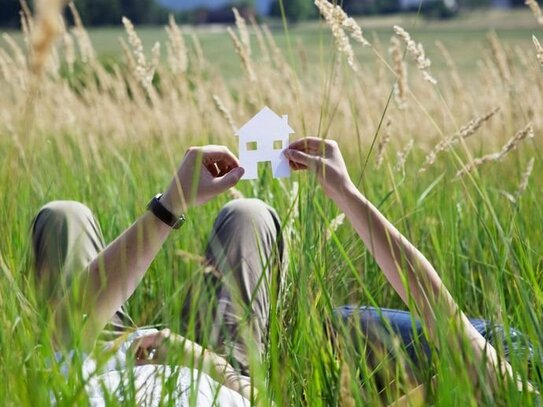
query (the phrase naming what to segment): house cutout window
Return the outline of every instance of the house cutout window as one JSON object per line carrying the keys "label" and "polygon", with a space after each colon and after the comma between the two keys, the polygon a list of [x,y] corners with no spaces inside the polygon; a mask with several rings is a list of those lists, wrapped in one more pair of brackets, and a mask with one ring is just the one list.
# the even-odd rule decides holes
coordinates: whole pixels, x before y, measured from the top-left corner
{"label": "house cutout window", "polygon": [[273,143],[273,149],[275,150],[279,150],[283,149],[283,141],[281,140],[275,140]]}
{"label": "house cutout window", "polygon": [[253,142],[247,142],[246,145],[246,150],[249,151],[256,151],[258,148],[258,146],[256,141],[251,141]]}

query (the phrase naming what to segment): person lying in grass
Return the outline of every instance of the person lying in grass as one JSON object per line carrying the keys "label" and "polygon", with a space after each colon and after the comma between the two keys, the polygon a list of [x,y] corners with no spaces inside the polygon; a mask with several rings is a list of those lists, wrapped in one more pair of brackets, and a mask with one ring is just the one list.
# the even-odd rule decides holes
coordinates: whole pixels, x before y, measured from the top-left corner
{"label": "person lying in grass", "polygon": [[[246,403],[257,396],[248,378],[252,361],[260,359],[265,349],[272,284],[280,284],[283,247],[280,222],[274,210],[257,199],[243,199],[230,202],[219,213],[211,234],[206,256],[214,271],[209,274],[211,296],[202,296],[206,302],[215,297],[215,302],[194,307],[197,295],[189,299],[187,318],[197,319],[202,342],[217,353],[212,352],[169,331],[138,331],[122,307],[137,287],[164,242],[190,207],[204,203],[235,185],[244,173],[237,159],[225,146],[190,147],[165,193],[151,201],[150,210],[105,248],[99,226],[89,209],[79,203],[62,201],[52,202],[41,209],[33,223],[32,236],[35,259],[37,286],[52,308],[54,341],[57,350],[81,348],[90,351],[106,325],[108,333],[119,333],[130,345],[123,345],[124,357],[135,355],[135,377],[160,381],[171,375],[178,374],[179,386],[186,390],[194,377],[193,370],[156,370],[155,365],[191,365],[208,373],[200,390],[200,399],[230,403]],[[414,304],[431,337],[437,337],[436,318],[448,318],[456,323],[456,334],[451,337],[450,347],[459,346],[468,341],[475,357],[466,367],[476,381],[480,378],[480,364],[486,365],[487,381],[498,382],[503,374],[511,375],[511,366],[497,358],[495,351],[459,309],[429,262],[355,187],[350,179],[337,143],[316,138],[306,138],[291,144],[285,154],[294,170],[306,169],[315,173],[325,193],[343,210],[394,288],[405,302]],[[117,363],[87,387],[90,398],[98,403],[104,398],[101,388],[115,393],[119,367]],[[403,340],[402,329],[391,313],[365,308],[358,310],[363,329],[370,329],[370,320],[398,331]],[[161,396],[161,385],[138,387],[137,401]],[[354,314],[353,308],[339,308],[339,314]],[[185,400],[176,400],[177,405],[184,405]],[[95,368],[88,374],[97,376]],[[84,327],[76,332],[72,327]]]}
{"label": "person lying in grass", "polygon": [[[32,225],[32,242],[35,264],[36,288],[41,299],[47,302],[52,310],[52,333],[55,348],[71,356],[71,348],[90,352],[99,338],[100,344],[83,366],[88,396],[93,405],[102,405],[108,397],[103,390],[116,395],[116,400],[124,400],[127,385],[122,380],[134,378],[137,391],[132,402],[141,405],[167,401],[177,406],[189,405],[189,401],[197,400],[198,405],[249,405],[248,399],[255,396],[247,378],[248,358],[245,343],[239,340],[238,323],[244,310],[237,307],[227,286],[237,282],[252,292],[258,292],[251,305],[253,318],[252,333],[262,345],[267,314],[267,291],[255,276],[264,273],[271,274],[272,262],[265,268],[261,267],[261,258],[274,259],[279,225],[275,212],[261,201],[251,200],[228,203],[219,214],[210,237],[207,255],[209,262],[229,278],[210,282],[210,290],[218,289],[215,305],[209,301],[207,315],[220,322],[215,327],[215,349],[235,361],[236,369],[224,358],[168,330],[138,330],[122,306],[135,290],[164,242],[188,208],[205,202],[233,186],[243,174],[237,159],[225,146],[204,146],[188,150],[168,189],[162,196],[153,198],[146,213],[115,240],[105,247],[100,227],[91,211],[81,203],[70,201],[54,201],[41,208]],[[174,392],[165,398],[162,383],[171,382],[175,378]],[[163,365],[195,366],[196,369],[173,369]],[[259,239],[255,239],[253,227],[258,227]],[[229,264],[236,264],[235,269],[229,271]],[[107,356],[115,356],[113,361],[107,361]],[[231,343],[228,348],[218,344]]]}

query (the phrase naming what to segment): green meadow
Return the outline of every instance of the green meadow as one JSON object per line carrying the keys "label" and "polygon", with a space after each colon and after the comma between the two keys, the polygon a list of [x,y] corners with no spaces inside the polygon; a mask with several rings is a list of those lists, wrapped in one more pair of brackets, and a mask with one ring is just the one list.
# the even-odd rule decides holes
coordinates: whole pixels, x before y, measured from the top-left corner
{"label": "green meadow", "polygon": [[[508,357],[520,380],[541,389],[543,362],[543,224],[542,195],[543,68],[538,63],[531,35],[543,40],[543,29],[528,10],[505,12],[478,12],[445,22],[429,21],[406,15],[357,20],[372,48],[351,42],[358,62],[356,72],[347,64],[323,20],[284,27],[281,21],[269,21],[272,37],[262,35],[262,26],[250,27],[250,62],[244,64],[224,27],[181,27],[185,54],[167,54],[172,40],[163,28],[136,27],[153,80],[149,87],[135,74],[138,55],[122,27],[87,30],[94,52],[85,54],[85,38],[71,31],[60,37],[40,79],[32,77],[24,35],[13,31],[0,44],[0,345],[0,406],[48,406],[52,390],[65,406],[88,405],[78,370],[80,361],[74,359],[67,379],[51,361],[53,356],[47,309],[34,298],[31,280],[29,224],[40,207],[51,200],[65,199],[81,201],[93,210],[109,243],[143,213],[148,200],[167,186],[186,149],[192,145],[225,144],[236,154],[236,138],[227,116],[239,127],[266,104],[279,114],[287,114],[297,137],[316,135],[338,140],[352,177],[362,191],[432,263],[465,314],[521,330],[532,344],[532,352],[512,352]],[[408,309],[394,292],[348,222],[333,222],[340,214],[308,173],[295,173],[287,180],[276,180],[265,167],[256,181],[240,181],[235,190],[188,212],[186,225],[172,234],[126,307],[139,326],[166,326],[191,339],[180,315],[187,294],[201,283],[203,268],[201,260],[213,221],[221,206],[237,195],[260,198],[277,209],[289,247],[284,286],[271,312],[269,349],[263,362],[255,365],[254,384],[264,395],[263,406],[388,405],[411,388],[404,365],[392,362],[403,355],[382,354],[382,363],[372,367],[355,350],[360,344],[346,332],[339,348],[331,345],[325,332],[336,305],[356,304]],[[432,342],[432,366],[412,367],[419,383],[428,385],[426,404],[440,406],[479,405],[539,406],[537,397],[505,380],[491,391],[482,368],[479,383],[471,381],[464,366],[472,355],[467,343],[461,353],[448,351],[449,321],[438,318],[441,335]],[[399,78],[388,50],[395,23],[402,26],[425,48],[437,85],[426,82],[402,44],[408,86],[402,108],[393,89]],[[519,131],[530,125],[534,136],[517,142],[498,160],[484,160],[467,173],[457,174],[477,159],[503,150]],[[497,108],[469,137],[457,136],[472,122]],[[435,163],[426,164],[430,153],[446,138],[452,141],[436,153]],[[157,40],[161,45],[161,55],[153,60],[151,49]],[[377,378],[391,382],[386,391],[378,391]],[[125,404],[130,404],[134,391],[127,389]],[[497,347],[499,357],[506,357],[503,347]],[[124,52],[118,38],[128,44]],[[71,59],[70,40],[76,51]]]}

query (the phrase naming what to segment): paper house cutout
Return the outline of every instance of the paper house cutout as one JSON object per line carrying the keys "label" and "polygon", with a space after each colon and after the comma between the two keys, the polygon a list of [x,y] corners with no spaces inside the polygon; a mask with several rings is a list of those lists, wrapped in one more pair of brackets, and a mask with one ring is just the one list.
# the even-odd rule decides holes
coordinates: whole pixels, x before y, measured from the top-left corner
{"label": "paper house cutout", "polygon": [[289,135],[295,132],[288,124],[288,115],[279,116],[266,106],[236,132],[239,139],[239,157],[240,165],[246,170],[242,179],[256,179],[258,175],[258,163],[263,162],[271,162],[273,176],[276,178],[287,177],[290,175],[290,168],[287,160],[283,153],[289,144]]}

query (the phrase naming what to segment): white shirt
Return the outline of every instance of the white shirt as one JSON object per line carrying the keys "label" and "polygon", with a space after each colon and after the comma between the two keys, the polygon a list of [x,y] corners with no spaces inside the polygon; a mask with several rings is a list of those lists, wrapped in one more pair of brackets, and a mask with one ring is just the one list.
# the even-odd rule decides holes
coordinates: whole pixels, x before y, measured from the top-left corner
{"label": "white shirt", "polygon": [[[221,385],[206,374],[196,369],[180,366],[150,365],[136,366],[132,368],[127,368],[126,357],[131,344],[140,336],[158,332],[154,329],[141,329],[129,335],[127,339],[104,365],[98,368],[95,360],[91,357],[85,357],[82,368],[83,372],[82,376],[85,381],[85,388],[89,398],[89,402],[92,407],[105,407],[108,400],[112,399],[118,402],[127,402],[141,406],[151,407],[165,405],[180,407],[189,406],[221,406],[225,407],[244,406],[250,406],[250,402],[238,393]],[[63,374],[68,375],[68,364],[61,362],[61,355],[57,354],[57,361],[62,363]],[[55,406],[59,401],[52,394],[52,401]],[[73,358],[73,351],[68,356]]]}

